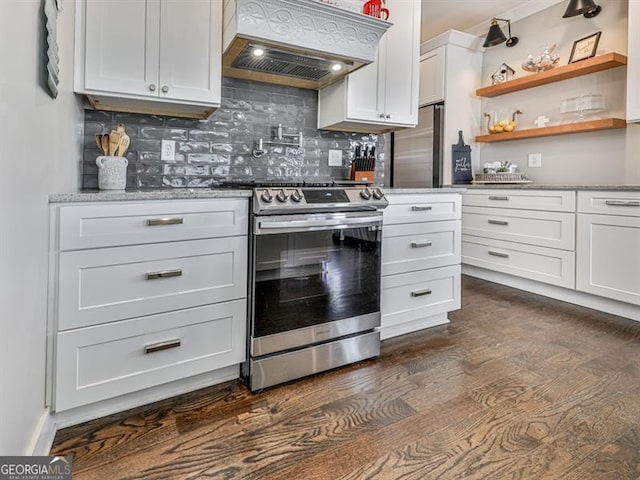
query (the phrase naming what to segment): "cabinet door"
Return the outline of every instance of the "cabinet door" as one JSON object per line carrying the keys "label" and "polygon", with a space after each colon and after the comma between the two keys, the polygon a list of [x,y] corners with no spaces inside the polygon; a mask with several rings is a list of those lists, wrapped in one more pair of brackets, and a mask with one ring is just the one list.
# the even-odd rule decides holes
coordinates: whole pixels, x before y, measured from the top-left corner
{"label": "cabinet door", "polygon": [[640,1],[636,0],[629,0],[628,25],[628,54],[627,77],[627,121],[632,122],[640,122],[640,88],[638,80],[640,77]]}
{"label": "cabinet door", "polygon": [[420,28],[419,22],[420,16],[420,2],[410,1],[393,2],[390,19],[394,24],[386,34],[386,50],[385,79],[385,105],[384,110],[386,123],[401,124],[416,126],[418,119],[418,84]]}
{"label": "cabinet door", "polygon": [[158,54],[159,44],[160,0],[115,1],[111,0],[93,0],[82,2],[84,9],[85,61],[85,89],[90,90],[116,92],[125,94],[157,97],[158,72],[159,60]]}
{"label": "cabinet door", "polygon": [[159,94],[162,98],[219,104],[221,97],[221,69],[222,7],[221,0],[184,0],[180,1],[170,0],[163,0],[161,4],[160,25],[160,57]]}
{"label": "cabinet door", "polygon": [[445,62],[445,46],[440,47],[425,54],[420,57],[419,80],[419,106],[429,105],[430,104],[440,102],[444,100],[444,84]]}
{"label": "cabinet door", "polygon": [[609,215],[578,214],[576,286],[577,290],[633,304],[640,305],[640,218]]}
{"label": "cabinet door", "polygon": [[379,43],[376,61],[350,74],[347,79],[347,115],[349,120],[372,122],[384,122],[384,76],[386,49],[386,36],[394,27],[392,26]]}

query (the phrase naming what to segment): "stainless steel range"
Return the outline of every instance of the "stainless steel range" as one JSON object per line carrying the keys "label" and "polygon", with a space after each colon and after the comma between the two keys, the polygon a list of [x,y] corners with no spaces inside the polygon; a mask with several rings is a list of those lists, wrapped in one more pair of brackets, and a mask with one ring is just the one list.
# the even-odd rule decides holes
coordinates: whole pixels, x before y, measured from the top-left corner
{"label": "stainless steel range", "polygon": [[380,284],[382,209],[388,205],[382,190],[361,185],[287,184],[255,185],[252,208],[250,278],[249,334],[247,360],[242,369],[242,376],[253,391],[379,355],[380,349]]}

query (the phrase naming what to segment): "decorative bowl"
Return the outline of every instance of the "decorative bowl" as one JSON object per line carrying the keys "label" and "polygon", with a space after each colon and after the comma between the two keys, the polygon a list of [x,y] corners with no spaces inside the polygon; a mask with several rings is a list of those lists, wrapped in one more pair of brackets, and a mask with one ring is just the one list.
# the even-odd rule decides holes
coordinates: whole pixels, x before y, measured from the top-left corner
{"label": "decorative bowl", "polygon": [[527,57],[522,64],[521,68],[526,71],[533,72],[539,72],[548,70],[554,68],[558,63],[560,58],[557,53],[553,53],[556,48],[555,43],[549,47],[544,47],[541,52],[529,53]]}

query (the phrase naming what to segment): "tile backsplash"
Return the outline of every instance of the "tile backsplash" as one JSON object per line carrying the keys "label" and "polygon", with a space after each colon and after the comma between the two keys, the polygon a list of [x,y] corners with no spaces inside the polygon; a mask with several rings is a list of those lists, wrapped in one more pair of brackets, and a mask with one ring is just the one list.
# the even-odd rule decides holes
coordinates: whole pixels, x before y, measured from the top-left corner
{"label": "tile backsplash", "polygon": [[[120,122],[125,123],[127,133],[132,140],[128,153],[127,188],[185,188],[210,187],[227,178],[283,179],[311,179],[315,181],[334,179],[349,179],[350,161],[353,157],[356,145],[375,145],[377,154],[376,169],[376,184],[382,184],[384,168],[384,135],[317,130],[317,91],[224,77],[223,82],[221,107],[205,120],[86,110],[82,173],[82,189],[97,189],[97,167],[94,160],[101,154],[95,143],[95,134],[108,132]],[[266,141],[271,139],[279,123],[285,134],[303,133],[303,148],[274,145],[264,146],[266,153],[256,159],[252,154],[255,142],[260,138]],[[175,140],[175,161],[161,161],[161,140]],[[328,165],[328,149],[342,150],[342,167],[332,167]]]}

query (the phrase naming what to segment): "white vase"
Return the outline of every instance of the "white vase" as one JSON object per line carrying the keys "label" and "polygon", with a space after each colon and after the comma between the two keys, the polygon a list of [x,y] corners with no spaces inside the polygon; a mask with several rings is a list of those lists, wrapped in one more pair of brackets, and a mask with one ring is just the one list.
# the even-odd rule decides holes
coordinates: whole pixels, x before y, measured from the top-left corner
{"label": "white vase", "polygon": [[96,163],[99,169],[98,174],[98,187],[102,190],[124,190],[126,186],[126,176],[128,161],[126,158],[118,156],[100,156],[96,158]]}

